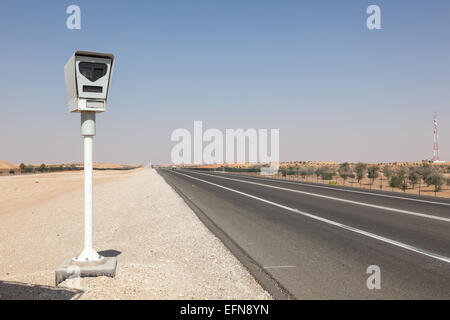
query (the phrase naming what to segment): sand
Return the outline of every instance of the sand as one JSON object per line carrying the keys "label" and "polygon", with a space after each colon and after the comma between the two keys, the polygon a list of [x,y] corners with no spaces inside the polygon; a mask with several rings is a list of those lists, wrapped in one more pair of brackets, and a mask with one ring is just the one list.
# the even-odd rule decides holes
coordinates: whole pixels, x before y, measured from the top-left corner
{"label": "sand", "polygon": [[153,169],[139,169],[131,171],[94,171],[94,246],[101,254],[118,256],[118,265],[116,277],[83,278],[79,281],[66,281],[54,288],[54,271],[64,258],[73,257],[80,253],[83,245],[83,207],[82,172],[67,172],[20,176],[0,177],[0,295],[0,299],[180,299],[271,299],[241,264],[201,222],[185,203]]}
{"label": "sand", "polygon": [[19,169],[19,166],[9,163],[5,161],[1,161],[0,159],[0,170],[6,170],[15,169]]}

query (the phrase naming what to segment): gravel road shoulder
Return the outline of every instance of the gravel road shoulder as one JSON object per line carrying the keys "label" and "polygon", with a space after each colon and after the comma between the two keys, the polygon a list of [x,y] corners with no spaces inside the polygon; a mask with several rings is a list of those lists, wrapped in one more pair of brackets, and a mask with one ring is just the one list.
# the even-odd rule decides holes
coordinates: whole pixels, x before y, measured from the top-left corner
{"label": "gravel road shoulder", "polygon": [[65,282],[54,288],[54,271],[64,258],[76,256],[82,250],[83,232],[83,194],[81,189],[60,194],[43,203],[39,202],[0,216],[0,299],[14,298],[53,299],[264,299],[272,299],[232,254],[199,220],[194,213],[171,187],[152,168],[113,176],[109,181],[95,184],[97,172],[94,176],[94,247],[105,255],[118,255],[117,277],[81,278],[78,289],[71,288],[75,282]]}

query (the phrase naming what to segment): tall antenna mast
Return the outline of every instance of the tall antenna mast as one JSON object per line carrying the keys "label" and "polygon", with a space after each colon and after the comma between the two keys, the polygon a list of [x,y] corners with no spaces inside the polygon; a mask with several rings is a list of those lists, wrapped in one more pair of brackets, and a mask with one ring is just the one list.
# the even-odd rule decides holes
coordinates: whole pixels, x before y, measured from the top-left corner
{"label": "tall antenna mast", "polygon": [[434,115],[434,136],[433,155],[433,162],[440,161],[439,151],[438,136],[438,125],[437,116],[437,112],[435,112]]}

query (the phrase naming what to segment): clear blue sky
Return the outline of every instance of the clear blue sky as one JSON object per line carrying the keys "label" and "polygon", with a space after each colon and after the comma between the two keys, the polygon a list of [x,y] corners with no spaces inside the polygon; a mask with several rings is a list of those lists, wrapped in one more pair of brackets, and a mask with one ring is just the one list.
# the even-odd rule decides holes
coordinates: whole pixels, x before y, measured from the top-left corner
{"label": "clear blue sky", "polygon": [[[94,160],[108,162],[145,163],[149,158],[155,163],[170,162],[170,133],[177,128],[192,129],[194,120],[203,120],[205,128],[280,128],[281,160],[382,161],[420,160],[432,157],[432,111],[439,111],[440,125],[441,158],[450,159],[450,1],[382,1],[378,0],[306,1],[243,0],[139,1],[3,1],[0,8],[0,109],[0,159],[15,163],[52,163],[80,161],[82,157],[82,139],[79,132],[79,114],[68,114],[63,70],[63,66],[76,49],[111,52],[117,57],[107,112],[98,116]],[[381,6],[382,30],[369,31],[366,27],[366,9],[371,3]],[[82,30],[66,29],[66,7],[72,4],[80,5],[82,14]]]}

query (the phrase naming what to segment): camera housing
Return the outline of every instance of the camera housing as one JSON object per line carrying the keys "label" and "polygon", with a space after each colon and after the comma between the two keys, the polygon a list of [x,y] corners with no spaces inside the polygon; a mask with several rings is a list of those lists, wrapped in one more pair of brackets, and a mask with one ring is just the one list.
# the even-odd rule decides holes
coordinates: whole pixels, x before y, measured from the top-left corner
{"label": "camera housing", "polygon": [[113,70],[114,58],[113,54],[84,51],[76,51],[66,64],[64,68],[69,110],[71,112],[80,112],[85,111],[98,112],[102,112],[106,111],[110,83]]}

